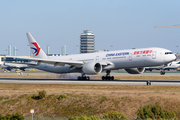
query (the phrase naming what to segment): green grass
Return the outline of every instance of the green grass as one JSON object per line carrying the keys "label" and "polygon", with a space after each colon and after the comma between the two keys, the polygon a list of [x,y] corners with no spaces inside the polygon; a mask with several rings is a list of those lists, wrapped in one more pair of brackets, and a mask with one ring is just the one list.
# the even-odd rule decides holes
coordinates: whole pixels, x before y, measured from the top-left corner
{"label": "green grass", "polygon": [[0,101],[4,99],[3,97],[0,97]]}
{"label": "green grass", "polygon": [[24,98],[28,96],[27,94],[22,94],[24,95],[21,95],[17,98]]}
{"label": "green grass", "polygon": [[62,100],[67,98],[67,96],[63,94],[62,94],[58,96],[60,97],[57,99]]}
{"label": "green grass", "polygon": [[[175,110],[180,111],[180,101],[179,94],[180,86],[143,86],[121,85],[74,85],[69,84],[65,85],[65,84],[61,85],[53,84],[0,84],[1,88],[5,89],[5,93],[3,90],[3,95],[0,99],[0,114],[4,114],[16,112],[22,113],[26,116],[32,115],[29,112],[30,109],[35,109],[36,114],[40,115],[49,116],[53,115],[63,117],[70,116],[78,116],[82,114],[85,114],[89,116],[94,115],[101,115],[108,110],[113,110],[121,112],[122,111],[127,117],[132,118],[136,117],[136,113],[138,108],[145,105],[158,103],[164,108],[171,110]],[[47,94],[45,98],[41,99],[35,99],[31,96],[35,95],[38,96],[38,92],[43,90],[47,90]],[[67,98],[62,97],[64,100],[59,100],[60,95],[67,96]],[[176,112],[179,114],[180,116],[180,112]]]}
{"label": "green grass", "polygon": [[100,103],[104,102],[108,100],[106,96],[101,96]]}
{"label": "green grass", "polygon": [[9,99],[9,97],[4,97],[4,99]]}
{"label": "green grass", "polygon": [[2,105],[7,104],[9,104],[7,103],[11,104],[11,100],[7,100],[7,101],[2,102]]}

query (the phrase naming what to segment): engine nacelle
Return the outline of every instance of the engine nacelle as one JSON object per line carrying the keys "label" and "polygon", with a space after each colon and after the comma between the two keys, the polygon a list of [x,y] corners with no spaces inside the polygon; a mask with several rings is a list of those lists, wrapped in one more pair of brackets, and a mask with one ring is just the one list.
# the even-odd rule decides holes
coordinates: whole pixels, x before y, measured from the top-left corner
{"label": "engine nacelle", "polygon": [[12,68],[9,66],[5,68],[8,70],[11,71]]}
{"label": "engine nacelle", "polygon": [[84,63],[82,70],[85,74],[88,74],[92,75],[101,73],[102,69],[102,65],[99,63],[94,62],[90,62],[85,64]]}
{"label": "engine nacelle", "polygon": [[145,68],[132,68],[128,69],[124,69],[130,74],[140,74],[144,72]]}
{"label": "engine nacelle", "polygon": [[18,68],[23,71],[25,71],[25,69],[27,68],[23,67]]}

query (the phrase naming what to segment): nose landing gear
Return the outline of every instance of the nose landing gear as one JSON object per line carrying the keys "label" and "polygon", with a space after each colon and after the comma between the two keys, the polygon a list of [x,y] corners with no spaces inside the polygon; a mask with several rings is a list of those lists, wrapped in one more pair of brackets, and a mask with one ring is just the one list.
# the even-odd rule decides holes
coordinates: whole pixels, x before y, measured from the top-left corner
{"label": "nose landing gear", "polygon": [[106,76],[102,76],[102,80],[110,80],[110,81],[114,80],[114,76],[110,76],[110,72],[112,71],[108,70],[106,72]]}
{"label": "nose landing gear", "polygon": [[160,73],[161,75],[165,75],[165,70],[161,70]]}

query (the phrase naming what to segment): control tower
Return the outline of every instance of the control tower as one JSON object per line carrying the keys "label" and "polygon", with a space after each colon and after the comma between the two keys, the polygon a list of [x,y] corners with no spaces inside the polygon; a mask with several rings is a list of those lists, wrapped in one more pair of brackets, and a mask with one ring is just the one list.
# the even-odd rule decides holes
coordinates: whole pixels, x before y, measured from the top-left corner
{"label": "control tower", "polygon": [[94,51],[95,45],[94,44],[94,40],[95,36],[94,35],[91,31],[92,30],[83,30],[83,33],[81,33],[80,40],[80,51],[81,55],[83,53],[93,53]]}

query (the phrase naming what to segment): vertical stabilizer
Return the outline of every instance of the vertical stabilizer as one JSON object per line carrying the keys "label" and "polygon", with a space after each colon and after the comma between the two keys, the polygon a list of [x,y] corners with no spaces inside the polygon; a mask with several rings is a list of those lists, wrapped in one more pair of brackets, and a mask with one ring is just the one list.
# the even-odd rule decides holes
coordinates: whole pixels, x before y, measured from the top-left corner
{"label": "vertical stabilizer", "polygon": [[44,51],[43,51],[37,42],[31,34],[29,31],[28,33],[26,33],[29,43],[30,48],[33,55],[33,57],[38,58],[48,58]]}

